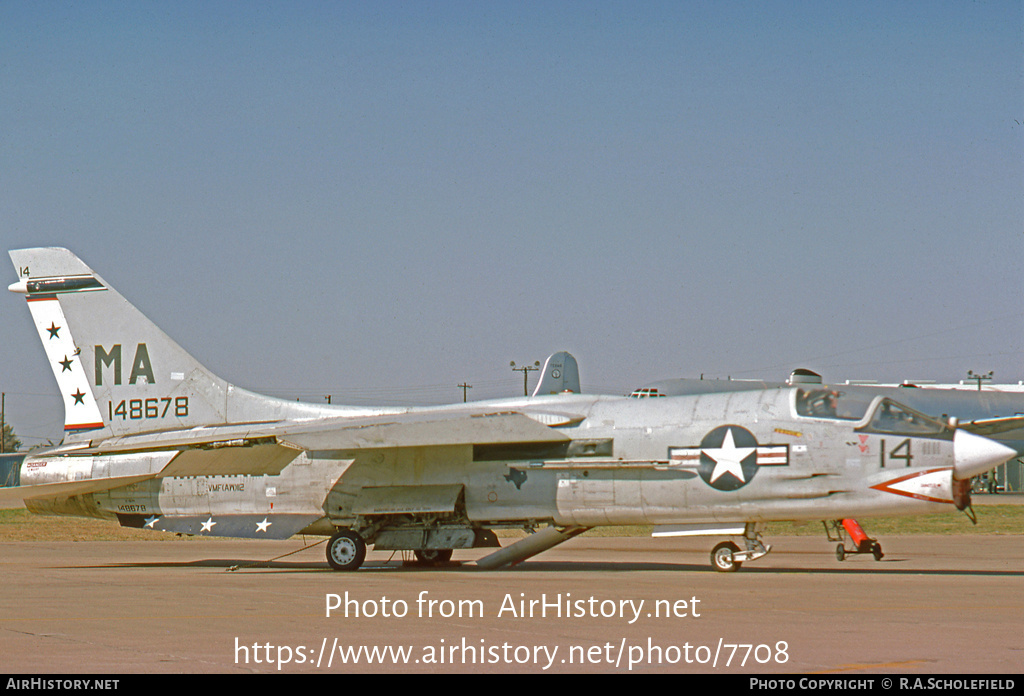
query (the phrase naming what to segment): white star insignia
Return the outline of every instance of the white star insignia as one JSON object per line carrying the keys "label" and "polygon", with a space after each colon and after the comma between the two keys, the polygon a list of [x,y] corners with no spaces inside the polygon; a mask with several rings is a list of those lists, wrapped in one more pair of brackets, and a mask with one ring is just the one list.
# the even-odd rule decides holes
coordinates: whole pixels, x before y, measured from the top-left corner
{"label": "white star insignia", "polygon": [[269,527],[272,523],[265,517],[263,521],[257,524],[256,532],[267,532]]}
{"label": "white star insignia", "polygon": [[154,524],[159,518],[159,516],[153,516],[146,518],[144,527],[154,528],[155,530]]}
{"label": "white star insignia", "polygon": [[713,459],[716,463],[710,479],[711,484],[726,473],[731,473],[741,482],[746,482],[742,467],[742,461],[754,451],[756,447],[736,447],[731,427],[727,432],[720,448],[703,449],[703,452]]}
{"label": "white star insignia", "polygon": [[213,526],[218,523],[213,521],[211,516],[206,522],[202,523],[202,527],[201,531],[207,532],[211,532]]}

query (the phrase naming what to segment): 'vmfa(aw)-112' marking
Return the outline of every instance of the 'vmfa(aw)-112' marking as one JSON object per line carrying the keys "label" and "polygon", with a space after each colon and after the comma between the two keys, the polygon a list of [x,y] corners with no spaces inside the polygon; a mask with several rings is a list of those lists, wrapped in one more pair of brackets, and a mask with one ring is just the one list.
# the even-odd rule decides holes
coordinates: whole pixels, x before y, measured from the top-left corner
{"label": "'vmfa(aw)-112' marking", "polygon": [[[715,569],[726,571],[767,554],[759,526],[771,520],[814,520],[930,512],[968,505],[967,479],[1013,456],[1013,450],[880,397],[851,404],[833,403],[830,394],[808,387],[646,399],[580,394],[577,362],[565,351],[549,357],[534,396],[423,408],[371,408],[299,403],[263,396],[232,385],[208,371],[66,248],[41,248],[10,251],[20,279],[9,288],[23,295],[64,399],[66,441],[54,449],[0,459],[0,506],[24,506],[36,513],[101,517],[135,528],[203,535],[283,539],[298,533],[327,535],[327,561],[337,570],[354,570],[363,563],[367,550],[412,550],[425,565],[448,561],[454,549],[493,549],[475,563],[486,570],[517,562],[601,525],[653,525],[656,535],[717,535],[737,538],[717,544],[710,555]],[[530,536],[500,549],[496,529],[532,529]],[[897,444],[907,466],[895,472],[893,443]]]}

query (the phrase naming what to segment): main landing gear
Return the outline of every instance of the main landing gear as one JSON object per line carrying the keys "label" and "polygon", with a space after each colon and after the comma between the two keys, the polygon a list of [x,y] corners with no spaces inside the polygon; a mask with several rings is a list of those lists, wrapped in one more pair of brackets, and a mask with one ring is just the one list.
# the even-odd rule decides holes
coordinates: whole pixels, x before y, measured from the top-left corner
{"label": "main landing gear", "polygon": [[421,565],[430,566],[448,563],[453,555],[453,549],[418,549],[413,552],[417,562]]}
{"label": "main landing gear", "polygon": [[[365,539],[357,532],[350,529],[339,529],[328,541],[326,549],[326,558],[331,567],[337,571],[354,571],[359,569],[364,562],[367,549]],[[414,551],[414,555],[418,564],[426,566],[442,565],[450,561],[453,554],[453,549],[419,549]]]}
{"label": "main landing gear", "polygon": [[327,560],[333,569],[339,571],[355,571],[360,567],[365,559],[366,551],[366,545],[361,535],[357,532],[347,529],[341,529],[334,534],[327,543],[326,554]]}

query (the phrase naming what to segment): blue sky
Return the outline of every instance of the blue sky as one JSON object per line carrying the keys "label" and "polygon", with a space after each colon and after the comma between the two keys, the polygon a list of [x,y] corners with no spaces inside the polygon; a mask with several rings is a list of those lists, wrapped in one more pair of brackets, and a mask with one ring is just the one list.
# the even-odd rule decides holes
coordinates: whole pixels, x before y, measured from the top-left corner
{"label": "blue sky", "polygon": [[[68,246],[212,370],[238,385],[278,395],[338,403],[440,403],[462,399],[457,383],[472,383],[471,399],[514,395],[523,383],[508,362],[530,363],[563,348],[578,357],[584,388],[618,393],[655,379],[684,376],[784,378],[795,367],[811,367],[831,379],[961,379],[970,368],[1009,383],[1024,379],[1024,267],[1024,9],[1021,2],[782,3],[648,2],[6,3],[0,4],[0,237],[4,247]],[[20,296],[0,297],[0,383],[10,420],[28,445],[60,434],[62,415],[58,393]]]}

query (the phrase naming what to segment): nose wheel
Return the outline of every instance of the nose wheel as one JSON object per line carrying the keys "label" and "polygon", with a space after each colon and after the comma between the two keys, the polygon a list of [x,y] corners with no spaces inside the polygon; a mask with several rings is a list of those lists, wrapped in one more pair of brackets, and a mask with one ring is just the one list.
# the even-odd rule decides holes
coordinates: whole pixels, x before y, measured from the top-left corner
{"label": "nose wheel", "polygon": [[743,562],[735,560],[740,548],[733,542],[721,542],[715,546],[711,553],[711,561],[714,568],[720,572],[734,572],[739,569]]}
{"label": "nose wheel", "polygon": [[756,560],[764,556],[771,550],[771,546],[766,546],[762,541],[761,536],[754,523],[746,523],[744,531],[743,540],[746,548],[742,551],[739,546],[731,541],[725,541],[716,545],[710,555],[712,567],[718,572],[734,572],[740,568],[743,562]]}

